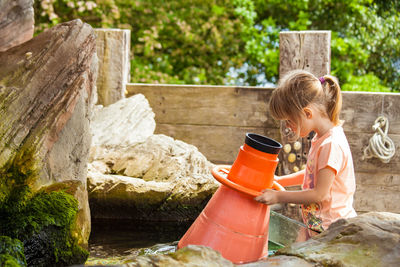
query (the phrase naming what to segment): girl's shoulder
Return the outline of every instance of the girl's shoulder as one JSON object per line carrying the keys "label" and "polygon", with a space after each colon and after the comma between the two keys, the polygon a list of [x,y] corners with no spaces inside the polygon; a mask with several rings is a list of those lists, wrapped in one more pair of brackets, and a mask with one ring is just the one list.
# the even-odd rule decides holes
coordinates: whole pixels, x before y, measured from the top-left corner
{"label": "girl's shoulder", "polygon": [[313,143],[316,145],[320,145],[333,142],[336,141],[341,141],[343,138],[347,140],[344,134],[343,128],[340,126],[334,126],[327,132],[322,136],[314,136],[312,140],[312,144]]}
{"label": "girl's shoulder", "polygon": [[336,148],[341,150],[344,154],[351,150],[350,149],[347,138],[342,127],[340,126],[336,126],[332,128],[330,132],[331,132],[321,143],[320,147],[328,146],[332,147],[336,147]]}

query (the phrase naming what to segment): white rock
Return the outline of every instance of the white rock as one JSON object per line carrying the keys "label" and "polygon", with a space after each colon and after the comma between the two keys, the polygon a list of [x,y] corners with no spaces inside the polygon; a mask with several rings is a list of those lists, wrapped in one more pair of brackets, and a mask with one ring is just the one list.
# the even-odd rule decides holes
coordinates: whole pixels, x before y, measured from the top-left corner
{"label": "white rock", "polygon": [[154,113],[150,107],[146,98],[142,94],[138,94],[131,97],[119,100],[119,101],[106,107],[97,106],[95,110],[91,126],[91,130],[93,135],[92,144],[94,146],[101,146],[116,149],[116,148],[129,147],[145,141],[149,136],[153,135],[156,126],[154,118]]}
{"label": "white rock", "polygon": [[121,100],[107,107],[97,107],[92,125],[93,140],[90,153],[89,164],[88,186],[91,209],[94,218],[108,218],[152,220],[183,220],[194,219],[220,184],[212,176],[211,169],[214,165],[207,160],[203,154],[194,146],[161,134],[154,135],[155,126],[154,115],[147,101],[143,95],[139,94],[129,98]]}

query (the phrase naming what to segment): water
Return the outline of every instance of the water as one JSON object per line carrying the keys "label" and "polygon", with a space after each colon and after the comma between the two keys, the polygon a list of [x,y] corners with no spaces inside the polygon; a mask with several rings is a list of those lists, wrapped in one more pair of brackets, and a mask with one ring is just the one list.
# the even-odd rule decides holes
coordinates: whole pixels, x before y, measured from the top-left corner
{"label": "water", "polygon": [[[177,241],[183,236],[193,222],[176,223],[162,222],[158,223],[138,222],[119,220],[92,220],[92,226],[91,235],[89,239],[89,248],[90,254],[86,265],[113,265],[121,264],[127,260],[132,259],[138,255],[149,254],[157,254],[173,252],[176,250]],[[282,247],[269,241],[269,255],[272,255],[275,251]]]}
{"label": "water", "polygon": [[[157,223],[139,222],[128,220],[92,220],[92,225],[91,234],[89,240],[89,250],[90,254],[86,265],[105,264],[117,264],[121,263],[125,260],[134,257],[143,252],[142,248],[152,247],[158,244],[164,244],[163,247],[171,250],[171,243],[180,239],[193,222],[176,223],[164,222]],[[161,253],[164,248],[159,248]]]}

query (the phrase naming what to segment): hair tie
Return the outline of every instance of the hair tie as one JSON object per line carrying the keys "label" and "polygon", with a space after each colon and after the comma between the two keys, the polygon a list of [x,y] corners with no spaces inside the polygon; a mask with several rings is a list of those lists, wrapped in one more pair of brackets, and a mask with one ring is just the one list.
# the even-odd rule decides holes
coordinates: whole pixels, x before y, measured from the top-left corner
{"label": "hair tie", "polygon": [[322,85],[323,83],[324,85],[325,81],[324,77],[320,77],[319,79]]}

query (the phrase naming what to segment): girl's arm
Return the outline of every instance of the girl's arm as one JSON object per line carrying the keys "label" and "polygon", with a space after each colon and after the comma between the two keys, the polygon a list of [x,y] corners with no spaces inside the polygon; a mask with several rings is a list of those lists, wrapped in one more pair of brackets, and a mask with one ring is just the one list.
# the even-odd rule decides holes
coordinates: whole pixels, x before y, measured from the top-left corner
{"label": "girl's arm", "polygon": [[277,191],[269,189],[263,190],[263,194],[255,198],[255,200],[265,204],[270,205],[278,203],[289,203],[304,204],[317,203],[323,201],[328,195],[330,189],[335,177],[336,172],[330,167],[325,168],[320,170],[317,174],[317,182],[314,188],[300,191]]}
{"label": "girl's arm", "polygon": [[280,184],[285,187],[286,186],[302,185],[304,179],[305,171],[306,170],[302,170],[288,175],[280,176],[275,176],[275,180]]}

